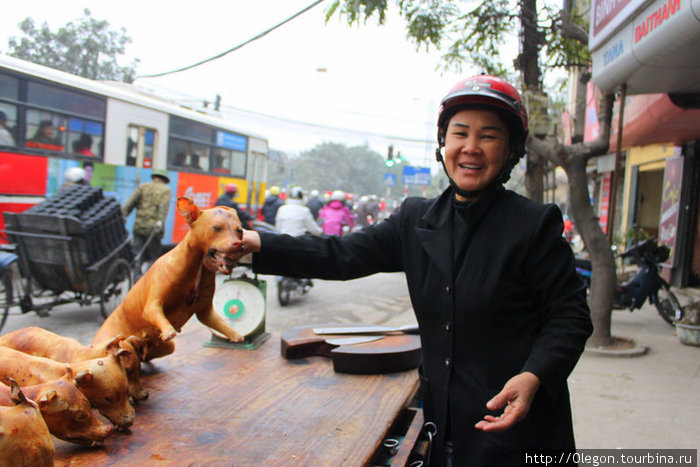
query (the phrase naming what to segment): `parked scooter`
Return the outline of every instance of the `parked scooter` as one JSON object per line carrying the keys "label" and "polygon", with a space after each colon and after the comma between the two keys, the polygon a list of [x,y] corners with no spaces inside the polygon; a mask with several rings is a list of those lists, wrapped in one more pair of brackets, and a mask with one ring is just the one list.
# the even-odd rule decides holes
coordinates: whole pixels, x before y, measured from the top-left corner
{"label": "parked scooter", "polygon": [[[638,272],[629,280],[622,284],[616,284],[613,308],[618,310],[627,309],[631,311],[641,308],[648,298],[650,303],[654,304],[661,318],[672,326],[683,317],[684,311],[675,295],[670,289],[669,284],[659,275],[661,263],[668,259],[670,251],[668,247],[664,245],[659,246],[654,237],[633,245],[620,255],[623,258],[629,258],[630,262],[639,266]],[[582,259],[576,259],[576,269],[579,276],[590,289],[592,270],[591,261]]]}

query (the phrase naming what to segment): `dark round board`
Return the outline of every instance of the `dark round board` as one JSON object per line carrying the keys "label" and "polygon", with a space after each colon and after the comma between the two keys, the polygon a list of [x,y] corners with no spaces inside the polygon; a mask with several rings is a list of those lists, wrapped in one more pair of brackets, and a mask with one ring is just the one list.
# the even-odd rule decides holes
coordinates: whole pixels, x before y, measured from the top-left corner
{"label": "dark round board", "polygon": [[333,345],[326,340],[346,339],[350,337],[360,337],[360,335],[316,335],[312,329],[331,326],[336,327],[357,327],[357,324],[334,324],[330,325],[308,325],[288,329],[281,334],[281,353],[284,358],[293,359],[317,355],[325,356],[331,358],[336,372],[358,374],[378,374],[400,372],[417,368],[421,361],[422,356],[419,335],[412,334],[390,333],[377,340],[349,345]]}

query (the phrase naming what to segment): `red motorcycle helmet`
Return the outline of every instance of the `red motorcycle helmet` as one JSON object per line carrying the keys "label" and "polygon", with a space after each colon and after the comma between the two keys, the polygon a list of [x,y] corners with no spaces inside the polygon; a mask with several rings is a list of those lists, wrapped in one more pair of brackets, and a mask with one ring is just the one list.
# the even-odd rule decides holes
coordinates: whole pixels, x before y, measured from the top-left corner
{"label": "red motorcycle helmet", "polygon": [[440,146],[444,145],[444,136],[447,124],[451,116],[461,109],[472,105],[485,108],[494,107],[496,111],[506,119],[512,133],[511,137],[512,141],[524,141],[528,131],[528,116],[520,94],[514,86],[500,78],[488,75],[477,75],[459,81],[442,100],[438,118],[438,142]]}

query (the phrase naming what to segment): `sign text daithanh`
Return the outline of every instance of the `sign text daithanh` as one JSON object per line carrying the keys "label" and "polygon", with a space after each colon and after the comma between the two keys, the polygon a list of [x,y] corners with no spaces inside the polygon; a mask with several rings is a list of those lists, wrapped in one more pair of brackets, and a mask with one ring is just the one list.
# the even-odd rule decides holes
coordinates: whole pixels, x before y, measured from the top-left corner
{"label": "sign text daithanh", "polygon": [[652,13],[643,21],[635,27],[634,36],[634,42],[637,43],[668,19],[673,15],[680,11],[681,5],[681,0],[669,0]]}

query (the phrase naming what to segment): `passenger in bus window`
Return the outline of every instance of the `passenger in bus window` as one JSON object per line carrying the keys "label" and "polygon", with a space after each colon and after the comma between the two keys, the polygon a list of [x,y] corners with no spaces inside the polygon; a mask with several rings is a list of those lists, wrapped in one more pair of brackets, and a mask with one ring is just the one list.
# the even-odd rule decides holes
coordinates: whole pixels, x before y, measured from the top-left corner
{"label": "passenger in bus window", "polygon": [[60,151],[63,151],[63,145],[57,140],[56,129],[52,121],[47,119],[41,121],[38,129],[28,142],[27,146]]}
{"label": "passenger in bus window", "polygon": [[14,146],[15,142],[13,137],[11,133],[7,127],[7,117],[6,112],[0,111],[0,146]]}
{"label": "passenger in bus window", "polygon": [[194,153],[190,155],[190,167],[194,169],[201,170],[203,170],[201,166],[200,165],[200,157],[198,154]]}
{"label": "passenger in bus window", "polygon": [[135,153],[137,147],[137,143],[129,136],[127,139],[127,144],[126,165],[128,166],[135,167],[137,159]]}
{"label": "passenger in bus window", "polygon": [[91,156],[95,157],[95,153],[91,150],[93,142],[93,138],[89,134],[83,133],[80,137],[74,144],[74,152],[83,155]]}
{"label": "passenger in bus window", "polygon": [[181,167],[185,167],[186,165],[186,161],[187,155],[183,152],[178,152],[175,156],[174,165]]}

